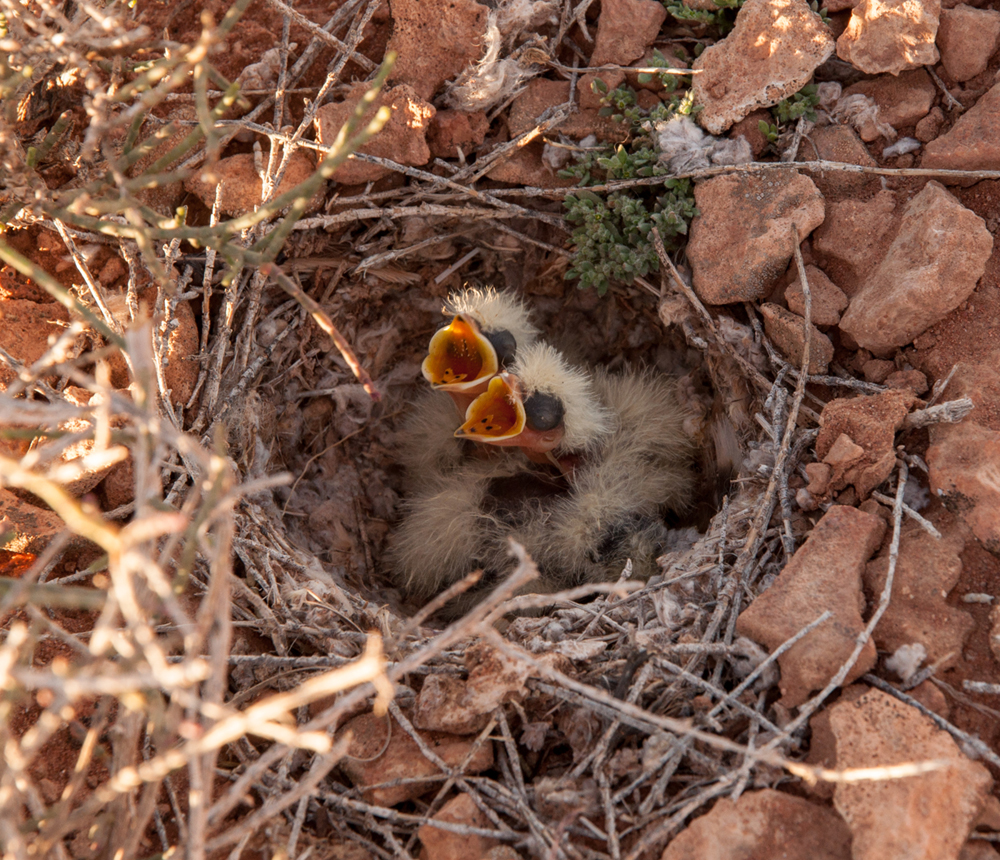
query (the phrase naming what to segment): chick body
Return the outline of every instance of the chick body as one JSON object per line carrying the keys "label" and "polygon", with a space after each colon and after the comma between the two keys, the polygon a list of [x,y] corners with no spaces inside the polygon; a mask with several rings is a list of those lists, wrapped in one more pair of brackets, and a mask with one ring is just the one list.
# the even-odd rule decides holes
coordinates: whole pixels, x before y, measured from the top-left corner
{"label": "chick body", "polygon": [[[428,436],[423,452],[443,451],[421,478],[423,486],[408,503],[392,555],[393,569],[413,596],[426,599],[476,568],[484,570],[484,581],[459,605],[462,609],[512,568],[507,538],[521,542],[538,565],[542,577],[529,590],[547,592],[581,583],[616,579],[631,558],[634,576],[647,578],[656,571],[656,559],[668,540],[664,514],[686,508],[691,492],[691,443],[682,426],[687,415],[677,404],[674,381],[651,373],[587,373],[571,368],[552,347],[537,345],[525,349],[512,370],[526,382],[525,397],[539,391],[565,400],[565,432],[551,454],[563,473],[550,465],[533,463],[515,447],[494,448],[497,457],[479,460],[441,440],[448,425],[428,404],[420,419]],[[441,431],[436,450],[432,436]]]}

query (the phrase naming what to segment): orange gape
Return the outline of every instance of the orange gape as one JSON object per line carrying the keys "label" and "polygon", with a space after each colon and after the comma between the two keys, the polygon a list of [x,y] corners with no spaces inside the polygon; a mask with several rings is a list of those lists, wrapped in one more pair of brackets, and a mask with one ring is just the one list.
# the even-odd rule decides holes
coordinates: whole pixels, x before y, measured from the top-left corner
{"label": "orange gape", "polygon": [[449,388],[466,389],[481,379],[492,377],[499,369],[495,351],[489,341],[481,335],[475,327],[459,315],[450,324],[436,333],[431,339],[428,354],[422,365],[423,376],[436,388]]}
{"label": "orange gape", "polygon": [[454,435],[497,444],[503,439],[517,437],[524,429],[525,415],[520,399],[504,379],[499,376],[492,379],[486,392],[478,397],[468,408],[464,423]]}

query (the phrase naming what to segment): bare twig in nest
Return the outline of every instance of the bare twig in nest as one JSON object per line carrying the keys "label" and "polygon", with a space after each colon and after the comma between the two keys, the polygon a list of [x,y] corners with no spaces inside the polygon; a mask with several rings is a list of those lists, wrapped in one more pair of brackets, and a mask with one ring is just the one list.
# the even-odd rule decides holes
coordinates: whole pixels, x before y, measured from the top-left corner
{"label": "bare twig in nest", "polygon": [[274,263],[266,263],[260,267],[260,273],[266,277],[272,277],[287,293],[298,301],[309,312],[320,327],[330,336],[343,358],[371,398],[376,402],[380,400],[381,396],[370,376],[362,366],[352,348],[323,309]]}
{"label": "bare twig in nest", "polygon": [[963,398],[912,412],[905,417],[902,426],[902,430],[912,430],[938,423],[960,423],[975,407],[973,401],[967,397]]}

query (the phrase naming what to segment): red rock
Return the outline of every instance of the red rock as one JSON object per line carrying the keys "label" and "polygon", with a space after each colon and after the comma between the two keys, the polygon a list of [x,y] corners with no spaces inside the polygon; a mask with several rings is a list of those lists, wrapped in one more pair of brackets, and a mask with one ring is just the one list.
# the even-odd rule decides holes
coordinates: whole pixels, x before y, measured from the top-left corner
{"label": "red rock", "polygon": [[529,669],[525,663],[512,660],[484,643],[478,643],[466,650],[465,661],[468,671],[468,679],[464,680],[452,675],[431,675],[426,678],[416,703],[413,718],[414,725],[421,729],[450,732],[456,734],[469,734],[482,730],[497,707],[504,702],[524,695]]}
{"label": "red rock", "polygon": [[445,82],[454,78],[482,56],[489,8],[472,0],[390,0],[389,4],[393,23],[393,31],[386,50],[396,52],[397,58],[390,80],[409,85],[419,100],[429,101]]}
{"label": "red rock", "polygon": [[933,65],[940,59],[935,42],[938,28],[941,5],[940,0],[925,0],[916,4],[910,0],[862,0],[853,9],[847,28],[837,41],[837,55],[868,74],[890,73],[895,74],[924,65]]}
{"label": "red rock", "polygon": [[894,362],[882,359],[872,359],[864,363],[863,368],[863,372],[866,380],[878,384],[882,384],[890,375],[896,371],[896,366]]}
{"label": "red rock", "polygon": [[[805,340],[803,318],[775,304],[765,302],[759,308],[767,335],[791,364],[798,368],[802,366]],[[815,325],[811,324],[809,374],[825,373],[833,357],[834,351],[832,343],[828,337],[817,329]]]}
{"label": "red rock", "polygon": [[[833,400],[824,407],[820,419],[821,428],[816,441],[817,457],[833,466],[830,488],[835,493],[849,484],[853,484],[862,500],[889,476],[895,464],[894,436],[916,399],[909,391],[889,391],[878,394]],[[841,436],[848,436],[849,452]],[[859,457],[855,446],[860,447],[864,454]]]}
{"label": "red rock", "polygon": [[569,187],[577,184],[577,180],[560,177],[557,171],[543,160],[543,142],[539,140],[522,147],[499,161],[486,175],[493,180],[518,185],[550,188],[555,187]]}
{"label": "red rock", "polygon": [[991,628],[988,637],[988,641],[990,649],[996,661],[1000,663],[1000,602],[991,609],[989,617],[991,624]]}
{"label": "red rock", "polygon": [[885,384],[888,388],[895,389],[903,389],[908,390],[918,396],[924,394],[928,389],[928,385],[926,377],[922,372],[913,369],[893,372],[885,380]]}
{"label": "red rock", "polygon": [[791,224],[795,223],[800,243],[824,219],[823,197],[809,178],[792,171],[763,178],[747,175],[725,175],[708,180],[695,186],[695,200],[701,214],[692,220],[687,254],[692,268],[694,289],[708,304],[722,304],[763,298],[785,271],[793,254]]}
{"label": "red rock", "polygon": [[[809,137],[813,145],[800,147],[797,160],[802,161],[824,160],[870,167],[878,167],[853,128],[842,123],[813,129]],[[842,198],[848,194],[857,194],[868,189],[875,190],[879,185],[877,177],[838,171],[832,171],[825,173],[811,173],[813,180],[828,201],[832,197]]]}
{"label": "red rock", "polygon": [[867,768],[934,760],[948,760],[948,768],[900,779],[836,784],[833,803],[852,829],[852,860],[881,860],[906,857],[915,860],[955,860],[993,783],[984,765],[967,760],[950,736],[915,709],[882,692],[871,688],[854,697],[846,695],[829,709],[830,725],[836,739],[837,768]]}
{"label": "red rock", "polygon": [[[390,118],[380,132],[367,142],[359,151],[366,154],[387,158],[404,165],[419,166],[427,163],[431,156],[426,139],[430,123],[436,112],[434,107],[421,99],[410,86],[402,84],[380,92],[365,117],[365,121],[370,121],[379,107],[386,106],[391,110]],[[367,89],[366,84],[358,84],[349,91],[346,100],[321,107],[314,121],[318,143],[328,146],[332,146],[342,127],[352,115]],[[342,184],[359,184],[377,180],[392,173],[389,168],[350,159],[335,171],[333,179]]]}
{"label": "red rock", "polygon": [[[199,198],[209,208],[213,208],[217,188],[221,185],[220,212],[227,215],[237,216],[255,211],[262,203],[262,181],[254,166],[254,156],[248,152],[223,158],[211,167],[195,174],[184,183],[185,190]],[[306,151],[299,149],[291,157],[274,199],[314,175],[316,168],[314,160]],[[323,188],[310,201],[309,210],[314,211],[322,202]]]}
{"label": "red rock", "polygon": [[[513,100],[508,119],[508,129],[512,137],[522,134],[535,128],[539,117],[550,107],[566,103],[569,99],[570,85],[568,81],[557,81],[536,77],[530,81],[523,91]],[[590,134],[595,134],[601,142],[623,142],[629,135],[625,124],[613,122],[610,118],[600,116],[598,110],[578,110],[558,126],[559,133],[579,141]]]}
{"label": "red rock", "polygon": [[989,842],[977,839],[970,839],[962,848],[958,856],[957,860],[996,860],[1000,856]]}
{"label": "red rock", "polygon": [[[919,644],[925,647],[927,665],[936,664],[941,672],[961,660],[963,647],[974,625],[972,615],[949,606],[945,598],[956,584],[963,568],[959,555],[964,547],[964,540],[953,531],[940,539],[934,538],[917,525],[908,523],[903,527],[890,605],[874,630],[873,636],[878,649],[892,653],[904,645]],[[864,584],[870,607],[876,605],[884,587],[889,561],[887,552],[868,563],[864,576]]]}
{"label": "red rock", "polygon": [[986,70],[990,58],[996,50],[1000,36],[1000,12],[989,9],[978,9],[965,4],[960,4],[951,9],[944,9],[941,14],[937,42],[945,70],[954,81],[963,82],[977,76]]}
{"label": "red rock", "polygon": [[840,323],[840,329],[848,334],[859,344],[877,355],[890,353],[894,348],[908,343],[963,302],[974,290],[992,252],[993,241],[983,219],[962,205],[939,183],[931,181],[906,207],[898,232],[885,257],[852,300]]}
{"label": "red rock", "polygon": [[826,463],[810,463],[805,465],[805,470],[810,482],[806,488],[811,495],[815,496],[822,496],[826,494],[832,474],[832,467]]}
{"label": "red rock", "polygon": [[916,124],[914,135],[916,139],[924,143],[928,143],[937,137],[945,120],[944,112],[938,107],[933,107],[927,115]]}
{"label": "red rock", "polygon": [[[36,303],[31,301],[16,299],[7,299],[0,302],[0,346],[28,368],[44,355],[52,342],[65,332],[69,320],[69,314],[63,306],[55,302]],[[0,388],[6,388],[17,375],[4,362],[0,362]]]}
{"label": "red rock", "polygon": [[[476,834],[464,834],[436,827],[430,822],[419,827],[417,833],[424,849],[421,855],[422,860],[479,860],[498,844],[497,840]],[[445,803],[430,820],[490,830],[491,825],[490,821],[468,794],[462,793]]]}
{"label": "red rock", "polygon": [[[610,64],[626,66],[643,56],[646,51],[655,41],[667,14],[664,5],[654,0],[602,0],[601,9],[590,65],[597,66]],[[595,77],[601,77],[611,89],[619,84],[610,84],[608,73],[587,73],[579,80],[579,87],[581,108],[600,108],[600,99],[592,90],[591,84]],[[625,80],[623,71],[620,79]]]}
{"label": "red rock", "polygon": [[0,549],[7,552],[40,554],[52,539],[66,529],[64,522],[52,511],[39,508],[24,501],[7,490],[0,488],[0,535],[7,534],[11,535]]}
{"label": "red rock", "polygon": [[968,420],[956,425],[936,425],[931,428],[931,444],[927,452],[927,459],[931,491],[942,499],[946,507],[962,516],[985,547],[995,554],[1000,554],[1000,432],[984,428]]}
{"label": "red rock", "polygon": [[826,219],[813,236],[813,248],[825,260],[823,268],[848,297],[855,295],[861,288],[866,278],[883,258],[894,236],[900,218],[896,211],[896,200],[892,191],[883,191],[868,201],[847,200],[828,205]]}
{"label": "red rock", "polygon": [[[817,326],[832,326],[839,322],[842,311],[848,306],[849,300],[842,290],[828,278],[823,271],[812,265],[807,265],[805,269],[811,297],[811,321]],[[785,291],[785,299],[790,311],[800,316],[805,315],[805,304],[801,278],[797,278]]]}
{"label": "red rock", "polygon": [[692,89],[695,102],[704,108],[697,116],[698,121],[709,133],[720,134],[756,109],[773,105],[797,92],[812,79],[814,70],[833,53],[834,43],[829,30],[803,0],[747,0],[738,13],[733,31],[723,40],[704,50],[692,66],[702,74],[693,76]]}
{"label": "red rock", "polygon": [[762,109],[757,109],[731,127],[728,135],[734,140],[741,136],[745,138],[751,147],[752,156],[756,159],[766,150],[769,142],[760,129],[759,122],[773,123],[773,117],[769,111]]}
{"label": "red rock", "polygon": [[457,158],[459,148],[467,157],[475,147],[483,143],[490,124],[484,111],[470,112],[449,109],[438,111],[431,119],[427,140],[432,156],[442,158]]}
{"label": "red rock", "polygon": [[[391,720],[391,737],[386,741],[390,718],[379,718],[370,712],[353,718],[343,725],[343,732],[354,732],[349,754],[340,763],[340,767],[355,785],[361,787],[365,802],[381,806],[391,806],[417,798],[440,783],[434,781],[414,782],[383,788],[366,788],[402,778],[415,778],[440,774],[439,769],[423,755],[416,743],[395,720]],[[419,732],[425,744],[450,767],[457,767],[463,763],[473,748],[472,740],[444,733]],[[477,749],[465,769],[465,773],[476,774],[493,766],[493,745],[488,742]]]}
{"label": "red rock", "polygon": [[695,819],[664,850],[660,860],[753,860],[757,858],[784,858],[788,860],[851,860],[850,833],[843,819],[827,807],[771,789],[743,793],[735,803],[729,797],[718,800],[709,812]]}
{"label": "red rock", "polygon": [[1000,168],[1000,84],[995,84],[964,114],[946,134],[928,143],[924,150],[920,167],[962,170],[994,170]]}
{"label": "red rock", "polygon": [[[879,517],[840,505],[834,505],[820,520],[773,584],[756,598],[737,620],[737,631],[772,650],[797,633],[827,609],[834,615],[778,657],[781,673],[782,705],[795,708],[806,701],[811,691],[825,687],[854,649],[856,638],[865,626],[861,616],[861,575],[866,561],[881,542],[886,525]],[[849,683],[870,669],[876,662],[876,647],[869,641],[843,683]]]}
{"label": "red rock", "polygon": [[[937,95],[936,87],[927,72],[923,68],[901,73],[897,76],[887,74],[853,84],[844,91],[844,96],[863,94],[873,99],[879,109],[879,120],[897,129],[913,126],[929,112]],[[878,130],[874,126],[861,129],[860,136],[866,143],[875,140],[879,135]]]}

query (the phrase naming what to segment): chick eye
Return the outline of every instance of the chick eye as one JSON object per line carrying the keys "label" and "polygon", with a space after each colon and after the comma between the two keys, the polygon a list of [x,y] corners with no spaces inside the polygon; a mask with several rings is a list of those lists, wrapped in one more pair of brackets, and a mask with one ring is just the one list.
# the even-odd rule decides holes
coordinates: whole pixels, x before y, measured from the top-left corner
{"label": "chick eye", "polygon": [[493,347],[496,353],[498,361],[501,367],[509,366],[512,363],[515,356],[517,346],[515,338],[509,331],[502,329],[483,333]]}
{"label": "chick eye", "polygon": [[554,429],[562,423],[564,412],[563,402],[554,395],[541,392],[535,392],[524,400],[523,404],[525,412],[526,424],[532,429],[538,431],[546,431]]}

